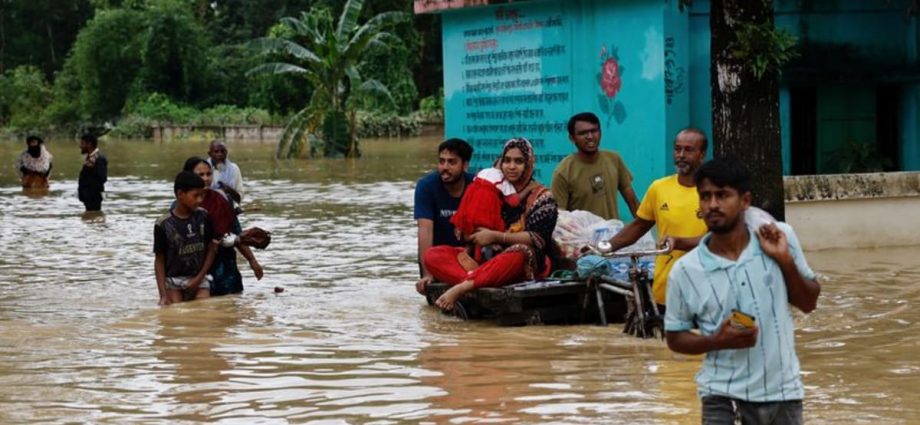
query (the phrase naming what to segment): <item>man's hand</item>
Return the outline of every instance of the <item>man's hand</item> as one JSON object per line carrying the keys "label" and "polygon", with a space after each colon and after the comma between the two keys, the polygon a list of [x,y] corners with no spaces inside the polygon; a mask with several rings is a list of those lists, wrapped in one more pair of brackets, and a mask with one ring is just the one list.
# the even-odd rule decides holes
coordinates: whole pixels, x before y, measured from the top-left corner
{"label": "man's hand", "polygon": [[257,280],[261,280],[262,276],[263,278],[264,273],[263,269],[259,262],[254,258],[249,262],[249,263],[252,270]]}
{"label": "man's hand", "polygon": [[672,236],[666,235],[659,238],[658,249],[662,249],[667,247],[672,251],[676,249],[676,238]]}
{"label": "man's hand", "polygon": [[423,295],[427,295],[427,285],[431,283],[433,277],[429,275],[430,276],[425,276],[418,280],[416,284],[416,289],[419,294]]}
{"label": "man's hand", "polygon": [[165,295],[164,295],[160,297],[158,304],[160,306],[166,306],[170,304],[168,297]]}
{"label": "man's hand", "polygon": [[479,228],[476,232],[470,235],[470,240],[477,245],[482,246],[487,246],[492,244],[501,242],[502,237],[502,233],[495,231],[483,228]]}
{"label": "man's hand", "polygon": [[719,331],[711,337],[716,348],[714,349],[743,349],[753,347],[757,340],[758,328],[755,326],[751,328],[743,328],[732,325],[730,319],[726,319],[721,325]]}
{"label": "man's hand", "polygon": [[761,248],[768,256],[778,262],[786,260],[791,260],[791,256],[787,239],[785,233],[780,230],[776,225],[771,223],[760,227],[756,233],[757,233]]}
{"label": "man's hand", "polygon": [[203,278],[193,277],[188,282],[188,284],[185,290],[185,291],[189,292],[193,294],[196,293],[199,287],[203,280]]}

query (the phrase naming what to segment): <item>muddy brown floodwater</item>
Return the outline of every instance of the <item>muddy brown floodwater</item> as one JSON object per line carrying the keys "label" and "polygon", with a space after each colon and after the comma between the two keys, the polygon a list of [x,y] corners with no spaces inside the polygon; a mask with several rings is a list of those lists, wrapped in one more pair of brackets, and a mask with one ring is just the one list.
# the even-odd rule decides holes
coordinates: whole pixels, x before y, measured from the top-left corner
{"label": "muddy brown floodwater", "polygon": [[[257,225],[274,231],[270,249],[256,253],[265,268],[265,278],[258,283],[244,267],[244,294],[158,309],[153,269],[152,225],[172,201],[172,179],[187,156],[206,152],[205,142],[165,143],[105,141],[102,146],[111,163],[104,217],[84,217],[75,193],[80,161],[75,141],[50,140],[56,163],[50,192],[26,197],[18,186],[14,161],[24,142],[0,141],[0,260],[0,423],[325,423],[530,423],[699,424],[699,407],[693,377],[701,359],[675,355],[660,341],[642,341],[621,335],[618,328],[589,326],[498,328],[486,323],[466,323],[438,314],[415,293],[415,225],[412,215],[414,181],[434,166],[436,139],[367,142],[362,160],[272,160],[273,144],[230,144],[230,156],[244,171],[248,212],[241,217],[244,227]],[[920,361],[917,354],[920,316],[920,248],[808,252],[811,265],[825,275],[818,311],[797,317],[797,342],[806,388],[807,424],[920,424]]]}

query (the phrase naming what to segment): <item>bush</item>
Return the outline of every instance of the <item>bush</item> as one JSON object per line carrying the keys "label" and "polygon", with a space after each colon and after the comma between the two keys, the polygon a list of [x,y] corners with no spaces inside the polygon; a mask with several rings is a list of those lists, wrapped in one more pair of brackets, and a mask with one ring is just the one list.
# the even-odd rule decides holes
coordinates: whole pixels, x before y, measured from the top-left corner
{"label": "bush", "polygon": [[424,120],[436,120],[440,121],[443,120],[444,114],[444,97],[443,88],[440,88],[437,94],[423,98],[420,102],[419,112]]}
{"label": "bush", "polygon": [[165,95],[158,93],[154,93],[139,101],[130,103],[126,106],[123,116],[116,124],[113,134],[120,137],[133,138],[151,137],[153,133],[153,127],[159,125],[218,126],[241,125],[280,125],[281,119],[273,116],[266,110],[250,107],[243,108],[233,105],[219,105],[201,111],[193,107],[175,103]]}
{"label": "bush", "polygon": [[359,112],[357,118],[357,136],[363,138],[394,137],[401,137],[416,136],[421,134],[422,127],[420,117],[416,114],[411,114],[407,116],[400,116],[393,114],[389,114],[369,113]]}
{"label": "bush", "polygon": [[275,118],[267,111],[263,109],[252,107],[240,107],[233,105],[218,105],[204,110],[194,119],[193,124],[204,125],[280,125],[280,120]]}
{"label": "bush", "polygon": [[170,98],[163,94],[157,93],[152,93],[145,98],[137,102],[131,102],[125,106],[124,116],[136,115],[147,119],[151,121],[156,121],[175,124],[190,124],[200,112],[196,109],[191,107],[179,105],[173,102]]}
{"label": "bush", "polygon": [[0,126],[7,125],[19,132],[26,132],[46,129],[49,125],[45,118],[44,112],[52,102],[52,88],[45,79],[44,74],[35,66],[19,66],[0,76]]}

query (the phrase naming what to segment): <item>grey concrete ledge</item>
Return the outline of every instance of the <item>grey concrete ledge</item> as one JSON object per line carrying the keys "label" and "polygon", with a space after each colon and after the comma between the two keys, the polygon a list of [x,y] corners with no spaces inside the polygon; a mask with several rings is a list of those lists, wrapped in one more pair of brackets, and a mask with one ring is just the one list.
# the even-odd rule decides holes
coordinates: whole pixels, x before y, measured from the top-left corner
{"label": "grey concrete ledge", "polygon": [[834,200],[915,197],[920,197],[920,172],[893,172],[891,173],[843,174],[824,175],[784,176],[784,185],[785,201],[789,203]]}

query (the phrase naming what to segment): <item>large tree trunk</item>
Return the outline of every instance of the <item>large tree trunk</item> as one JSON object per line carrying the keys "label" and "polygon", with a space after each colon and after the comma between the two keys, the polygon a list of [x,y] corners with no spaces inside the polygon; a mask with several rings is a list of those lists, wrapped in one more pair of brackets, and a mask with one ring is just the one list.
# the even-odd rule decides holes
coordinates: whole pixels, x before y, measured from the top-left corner
{"label": "large tree trunk", "polygon": [[762,207],[779,220],[784,220],[784,204],[777,71],[769,70],[759,81],[742,62],[732,57],[730,45],[736,38],[736,31],[742,23],[760,23],[773,21],[773,9],[772,0],[712,0],[710,14],[711,40],[711,76],[714,155],[719,156],[731,155],[743,162],[752,173],[754,205]]}

